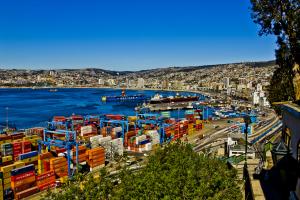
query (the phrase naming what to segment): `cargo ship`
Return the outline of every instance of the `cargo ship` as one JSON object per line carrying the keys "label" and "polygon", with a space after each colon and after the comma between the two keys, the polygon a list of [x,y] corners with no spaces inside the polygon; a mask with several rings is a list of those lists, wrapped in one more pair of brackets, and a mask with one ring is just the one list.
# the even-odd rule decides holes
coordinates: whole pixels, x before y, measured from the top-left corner
{"label": "cargo ship", "polygon": [[124,102],[130,101],[139,102],[146,101],[148,99],[147,96],[142,94],[138,95],[126,95],[125,90],[122,90],[122,92],[121,96],[102,96],[101,99],[102,102],[121,102],[126,101]]}
{"label": "cargo ship", "polygon": [[172,103],[172,102],[176,103],[181,102],[185,102],[198,101],[199,97],[197,96],[182,96],[177,93],[175,97],[171,96],[167,97],[162,97],[161,95],[157,94],[152,98],[151,99],[149,103],[152,104],[168,103]]}

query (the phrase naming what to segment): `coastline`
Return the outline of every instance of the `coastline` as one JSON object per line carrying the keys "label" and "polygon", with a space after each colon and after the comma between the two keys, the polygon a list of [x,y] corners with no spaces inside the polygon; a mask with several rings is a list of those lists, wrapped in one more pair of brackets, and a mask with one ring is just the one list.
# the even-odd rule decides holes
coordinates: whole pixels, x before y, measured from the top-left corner
{"label": "coastline", "polygon": [[168,89],[142,88],[130,88],[112,87],[106,87],[102,86],[98,87],[94,86],[78,86],[72,87],[68,86],[64,87],[27,87],[23,86],[25,87],[0,87],[0,89],[31,89],[35,90],[46,89],[106,89],[121,90],[123,89],[128,90],[153,91],[160,91],[165,92],[163,91],[170,92],[188,92],[198,94],[202,94],[207,96],[211,96],[212,94],[206,91],[187,90],[182,90]]}

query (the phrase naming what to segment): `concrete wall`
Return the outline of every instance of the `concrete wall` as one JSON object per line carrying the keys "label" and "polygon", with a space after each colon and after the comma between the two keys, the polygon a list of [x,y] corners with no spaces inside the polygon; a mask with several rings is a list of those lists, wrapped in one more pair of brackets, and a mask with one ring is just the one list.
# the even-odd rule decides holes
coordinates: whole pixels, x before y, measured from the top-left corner
{"label": "concrete wall", "polygon": [[283,128],[289,128],[291,132],[291,141],[290,146],[292,151],[292,155],[296,160],[297,158],[297,151],[298,145],[297,147],[299,140],[300,142],[300,118],[297,117],[292,113],[285,110],[284,109],[283,116],[283,120],[282,118],[283,124]]}

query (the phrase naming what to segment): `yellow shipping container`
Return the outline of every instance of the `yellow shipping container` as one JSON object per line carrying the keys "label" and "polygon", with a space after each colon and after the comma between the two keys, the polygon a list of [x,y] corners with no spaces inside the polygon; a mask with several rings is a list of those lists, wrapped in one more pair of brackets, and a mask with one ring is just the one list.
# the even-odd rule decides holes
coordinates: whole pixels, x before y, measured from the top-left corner
{"label": "yellow shipping container", "polygon": [[12,140],[10,139],[8,140],[4,140],[4,143],[12,143]]}
{"label": "yellow shipping container", "polygon": [[31,142],[31,145],[34,146],[38,146],[38,142]]}
{"label": "yellow shipping container", "polygon": [[136,116],[128,116],[128,121],[136,121],[137,120]]}
{"label": "yellow shipping container", "polygon": [[17,139],[13,140],[13,142],[22,142],[24,140],[22,139]]}
{"label": "yellow shipping container", "polygon": [[60,181],[63,183],[64,183],[68,180],[68,176],[63,176],[65,177],[60,177]]}
{"label": "yellow shipping container", "polygon": [[9,184],[4,184],[3,186],[3,190],[7,190],[7,189],[11,188],[11,183],[7,183]]}
{"label": "yellow shipping container", "polygon": [[11,170],[17,168],[25,166],[25,163],[23,162],[17,161],[19,162],[16,162],[13,164],[2,167],[1,168],[0,170],[4,173],[10,172]]}
{"label": "yellow shipping container", "polygon": [[22,139],[25,140],[39,140],[42,138],[36,135],[31,135],[33,136],[26,136]]}
{"label": "yellow shipping container", "polygon": [[3,178],[6,178],[11,176],[10,170],[9,172],[5,173],[3,173]]}
{"label": "yellow shipping container", "polygon": [[3,184],[7,184],[11,183],[11,177],[7,177],[9,178],[5,178],[3,181]]}
{"label": "yellow shipping container", "polygon": [[11,156],[6,156],[2,157],[2,162],[7,162],[12,160],[12,156],[10,155]]}

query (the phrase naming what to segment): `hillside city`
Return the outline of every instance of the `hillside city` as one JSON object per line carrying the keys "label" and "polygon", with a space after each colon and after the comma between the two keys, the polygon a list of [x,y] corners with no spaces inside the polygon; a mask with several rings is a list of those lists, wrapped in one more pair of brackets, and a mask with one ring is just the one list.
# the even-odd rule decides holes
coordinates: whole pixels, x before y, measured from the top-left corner
{"label": "hillside city", "polygon": [[43,70],[30,70],[4,69],[0,70],[0,87],[106,87],[117,88],[140,89],[175,90],[200,91],[214,92],[227,97],[233,97],[236,99],[243,99],[251,101],[253,105],[270,106],[267,97],[267,88],[276,66],[273,60],[268,62],[256,62],[227,64],[193,67],[177,67],[161,68],[150,70],[145,70],[133,72],[128,71],[124,72],[109,71],[95,68],[79,69]]}

